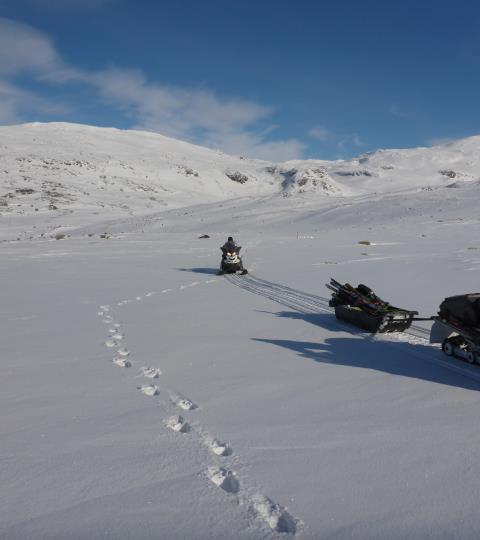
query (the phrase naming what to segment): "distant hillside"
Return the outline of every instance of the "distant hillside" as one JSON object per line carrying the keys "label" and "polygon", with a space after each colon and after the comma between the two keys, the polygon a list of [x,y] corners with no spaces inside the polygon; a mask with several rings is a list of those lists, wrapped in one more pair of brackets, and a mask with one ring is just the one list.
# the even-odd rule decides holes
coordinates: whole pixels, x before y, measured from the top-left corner
{"label": "distant hillside", "polygon": [[21,230],[25,236],[35,229],[47,231],[174,208],[238,198],[283,197],[308,198],[312,203],[318,198],[362,196],[371,193],[388,194],[396,192],[460,187],[480,182],[480,137],[472,137],[436,147],[404,150],[379,150],[348,161],[305,160],[277,164],[234,156],[149,132],[127,131],[63,123],[35,124],[0,127],[0,225],[6,220],[11,228]]}

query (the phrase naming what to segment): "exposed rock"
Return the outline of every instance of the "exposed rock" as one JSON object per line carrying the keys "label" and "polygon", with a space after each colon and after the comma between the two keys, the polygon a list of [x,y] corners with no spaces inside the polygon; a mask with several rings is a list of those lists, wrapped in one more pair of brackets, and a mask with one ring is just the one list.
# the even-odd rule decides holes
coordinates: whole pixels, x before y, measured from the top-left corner
{"label": "exposed rock", "polygon": [[438,172],[442,175],[452,179],[457,177],[457,173],[455,171],[451,170],[441,170]]}
{"label": "exposed rock", "polygon": [[199,177],[199,173],[193,169],[189,167],[182,165],[178,165],[177,168],[178,172],[183,174],[186,176],[190,176]]}
{"label": "exposed rock", "polygon": [[285,193],[287,191],[302,193],[308,190],[311,191],[322,191],[328,194],[333,194],[339,191],[332,181],[326,169],[322,167],[316,168],[308,168],[304,170],[291,169],[279,173],[285,178],[282,184]]}
{"label": "exposed rock", "polygon": [[376,177],[378,175],[367,169],[354,169],[356,170],[339,171],[335,171],[335,173],[339,176],[343,176],[345,177],[350,176],[354,177],[359,176]]}
{"label": "exposed rock", "polygon": [[236,172],[227,172],[225,173],[227,177],[231,180],[236,182],[242,184],[246,183],[249,179],[246,175],[243,174],[238,171],[234,171]]}

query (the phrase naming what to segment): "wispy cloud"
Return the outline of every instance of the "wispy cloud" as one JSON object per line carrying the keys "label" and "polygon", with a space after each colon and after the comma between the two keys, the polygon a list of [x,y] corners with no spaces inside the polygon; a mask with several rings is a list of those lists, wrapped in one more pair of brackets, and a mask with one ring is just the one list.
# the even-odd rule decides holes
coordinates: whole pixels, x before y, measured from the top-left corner
{"label": "wispy cloud", "polygon": [[313,127],[308,131],[308,135],[312,138],[323,142],[328,141],[337,146],[337,148],[343,152],[353,148],[358,149],[367,146],[367,143],[362,139],[360,135],[356,133],[348,134],[342,134],[331,130],[323,126],[318,125]]}
{"label": "wispy cloud", "polygon": [[49,115],[66,115],[70,110],[63,104],[47,100],[31,92],[25,90],[0,78],[0,124],[14,124],[23,121],[26,115],[34,115],[38,114]]}
{"label": "wispy cloud", "polygon": [[359,148],[367,146],[367,144],[358,134],[354,134],[351,138],[352,142],[353,145]]}
{"label": "wispy cloud", "polygon": [[344,150],[349,147],[354,147],[358,149],[366,147],[367,143],[357,134],[350,134],[352,135],[343,136],[338,140],[337,146],[339,149]]}
{"label": "wispy cloud", "polygon": [[[94,89],[99,103],[119,111],[130,121],[132,127],[154,131],[180,138],[233,153],[275,161],[299,158],[303,155],[304,145],[296,139],[270,140],[271,126],[264,126],[273,111],[270,107],[240,98],[220,98],[211,90],[181,88],[150,81],[141,70],[115,68],[96,71],[87,71],[65,64],[48,36],[26,25],[5,19],[0,19],[0,80],[5,83],[20,74],[29,74],[40,81],[59,86],[67,84],[86,85]],[[19,118],[23,99],[32,104],[36,103],[33,95],[18,93],[4,113],[4,118]]]}
{"label": "wispy cloud", "polygon": [[404,118],[408,116],[408,113],[401,107],[397,104],[393,102],[390,106],[390,114],[395,117],[400,118]]}
{"label": "wispy cloud", "polygon": [[27,25],[4,18],[0,18],[0,75],[7,75],[11,76],[27,72],[35,74],[47,72],[57,68],[61,65],[61,61],[50,39],[40,32]]}
{"label": "wispy cloud", "polygon": [[310,129],[308,133],[311,138],[321,141],[325,141],[329,139],[332,135],[332,134],[329,130],[324,127],[320,126],[315,126]]}

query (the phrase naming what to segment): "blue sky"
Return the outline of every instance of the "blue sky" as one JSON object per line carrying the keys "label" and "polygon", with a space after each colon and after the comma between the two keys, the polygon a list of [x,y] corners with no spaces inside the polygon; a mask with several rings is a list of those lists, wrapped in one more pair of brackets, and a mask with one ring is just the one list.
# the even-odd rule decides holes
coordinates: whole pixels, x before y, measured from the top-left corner
{"label": "blue sky", "polygon": [[124,128],[148,129],[233,153],[275,160],[313,157],[323,159],[350,157],[371,149],[428,145],[480,133],[479,91],[480,87],[480,3],[472,1],[344,1],[340,3],[308,0],[0,0],[0,125],[32,121],[67,121]]}

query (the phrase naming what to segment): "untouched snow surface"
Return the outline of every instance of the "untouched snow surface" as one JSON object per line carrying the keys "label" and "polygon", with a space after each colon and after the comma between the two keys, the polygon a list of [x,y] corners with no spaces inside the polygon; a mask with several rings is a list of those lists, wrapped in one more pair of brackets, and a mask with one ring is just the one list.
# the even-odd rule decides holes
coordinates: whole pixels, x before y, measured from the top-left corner
{"label": "untouched snow surface", "polygon": [[[419,323],[404,334],[374,337],[337,321],[328,305],[327,283],[331,275],[341,281],[366,283],[393,303],[431,316],[445,296],[479,290],[480,244],[478,138],[467,139],[446,147],[377,153],[348,162],[268,164],[234,158],[151,134],[123,133],[80,126],[38,125],[0,129],[2,192],[14,194],[0,210],[2,289],[0,499],[0,539],[228,538],[475,539],[480,535],[479,499],[480,447],[477,430],[480,393],[480,368],[448,358],[428,343],[428,323]],[[118,206],[125,192],[102,190],[98,172],[38,165],[41,159],[84,160],[99,167],[106,152],[117,165],[121,144],[125,144],[125,169],[135,169],[113,183],[129,186],[128,211]],[[216,277],[220,246],[230,233],[242,244],[249,276]],[[131,188],[148,166],[159,175],[147,186],[170,190],[159,207],[149,208],[144,192]],[[77,193],[74,203],[62,197],[57,210],[29,207],[42,202],[42,182],[60,182],[64,193]],[[205,184],[192,190],[179,183],[193,180],[174,171],[177,164],[197,170]],[[147,140],[171,160],[154,162],[136,152]],[[223,177],[224,168],[257,177],[242,184]],[[367,164],[378,176],[338,174]],[[92,199],[79,193],[90,177]],[[17,157],[33,159],[20,174]],[[298,183],[307,170],[311,189]],[[31,186],[35,193],[21,194],[14,190]],[[159,166],[168,161],[172,167],[168,174]],[[84,154],[91,133],[91,155]],[[333,195],[320,182],[336,187]],[[67,236],[55,241],[57,230]]]}

